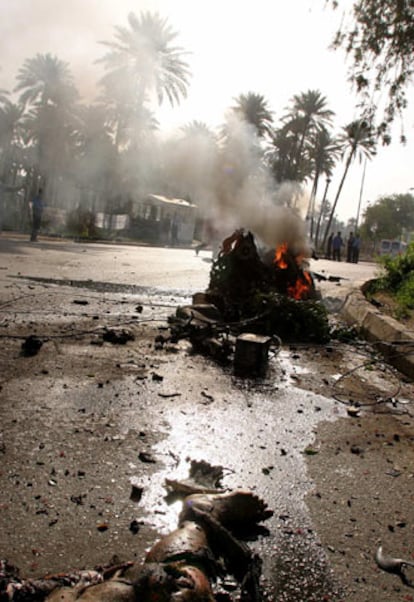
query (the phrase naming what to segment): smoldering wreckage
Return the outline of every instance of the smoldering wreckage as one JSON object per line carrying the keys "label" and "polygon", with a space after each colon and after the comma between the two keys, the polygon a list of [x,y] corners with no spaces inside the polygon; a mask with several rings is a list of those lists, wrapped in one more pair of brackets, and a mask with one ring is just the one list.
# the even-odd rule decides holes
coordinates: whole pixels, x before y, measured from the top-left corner
{"label": "smoldering wreckage", "polygon": [[[169,492],[183,499],[182,510],[178,518],[177,529],[157,541],[141,563],[129,562],[86,570],[50,575],[37,579],[25,579],[6,560],[0,561],[0,600],[17,602],[41,600],[71,602],[75,600],[90,601],[206,601],[223,600],[256,601],[264,599],[261,587],[261,559],[248,548],[246,534],[251,535],[273,512],[264,501],[248,490],[225,491],[221,488],[222,468],[193,460],[188,480],[182,481],[169,481],[165,484]],[[154,344],[159,347],[185,338],[190,341],[195,352],[204,354],[225,365],[233,364],[234,373],[240,377],[261,378],[266,372],[269,350],[278,351],[283,342],[327,342],[332,335],[326,310],[319,297],[313,280],[325,277],[309,272],[306,257],[283,244],[274,249],[260,252],[252,232],[239,229],[223,241],[218,258],[213,262],[207,291],[194,294],[192,305],[178,308],[169,320],[169,335],[159,335]],[[22,344],[22,352],[32,355],[38,352],[42,344],[30,337]],[[128,339],[111,342],[125,343]]]}
{"label": "smoldering wreckage", "polygon": [[[171,339],[189,338],[195,350],[207,354],[224,363],[234,362],[234,372],[240,376],[264,376],[269,349],[279,350],[282,341],[323,343],[330,339],[330,328],[326,310],[320,299],[314,284],[314,277],[308,269],[306,258],[302,252],[294,252],[285,242],[274,249],[259,252],[254,236],[250,231],[238,230],[224,240],[218,257],[212,266],[208,291],[194,294],[192,305],[178,309],[175,316],[170,317]],[[325,277],[317,274],[320,279]]]}

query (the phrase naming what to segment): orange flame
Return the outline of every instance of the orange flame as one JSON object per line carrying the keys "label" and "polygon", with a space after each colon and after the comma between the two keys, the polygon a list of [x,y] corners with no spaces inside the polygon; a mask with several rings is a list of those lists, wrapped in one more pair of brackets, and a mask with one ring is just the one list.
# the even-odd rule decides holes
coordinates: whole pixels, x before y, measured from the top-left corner
{"label": "orange flame", "polygon": [[301,277],[298,277],[293,285],[287,288],[288,294],[291,297],[297,300],[301,300],[307,298],[312,288],[312,281],[311,277],[309,273],[303,270]]}
{"label": "orange flame", "polygon": [[287,269],[288,265],[288,264],[285,257],[288,251],[288,247],[287,243],[283,243],[277,247],[275,251],[274,263],[281,269]]}
{"label": "orange flame", "polygon": [[[311,276],[309,273],[301,269],[301,265],[303,260],[303,255],[299,255],[294,258],[294,260],[299,269],[297,274],[293,272],[292,277],[296,277],[294,283],[287,286],[287,293],[289,297],[299,300],[307,299],[312,290],[313,284]],[[277,247],[275,251],[274,263],[279,269],[286,270],[289,266],[288,259],[289,249],[287,243],[283,243]]]}

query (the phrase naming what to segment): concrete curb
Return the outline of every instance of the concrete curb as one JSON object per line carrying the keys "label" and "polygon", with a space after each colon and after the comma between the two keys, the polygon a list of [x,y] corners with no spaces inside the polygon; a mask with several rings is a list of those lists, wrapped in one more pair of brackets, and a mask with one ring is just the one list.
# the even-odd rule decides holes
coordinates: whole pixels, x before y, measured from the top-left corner
{"label": "concrete curb", "polygon": [[341,315],[349,324],[356,325],[364,337],[375,344],[378,349],[383,353],[388,362],[410,378],[414,380],[414,332],[409,330],[395,319],[382,314],[367,301],[361,290],[355,290],[349,293],[341,310]]}

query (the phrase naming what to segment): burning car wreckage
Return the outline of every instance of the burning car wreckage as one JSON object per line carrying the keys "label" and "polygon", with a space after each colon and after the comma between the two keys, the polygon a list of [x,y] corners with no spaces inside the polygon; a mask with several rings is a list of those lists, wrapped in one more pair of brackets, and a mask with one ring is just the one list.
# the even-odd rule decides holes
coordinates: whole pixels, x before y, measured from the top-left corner
{"label": "burning car wreckage", "polygon": [[[192,461],[189,480],[165,482],[169,491],[184,498],[176,529],[156,542],[141,563],[131,562],[47,576],[40,579],[21,579],[17,569],[0,560],[0,602],[33,602],[39,600],[50,602],[117,602],[182,601],[203,602],[226,601],[255,602],[264,599],[261,587],[261,560],[247,545],[243,539],[259,528],[259,524],[274,515],[265,502],[251,492],[242,490],[226,491],[221,488],[222,468],[203,462]],[[192,306],[179,307],[169,321],[169,343],[188,337],[195,352],[203,353],[224,364],[233,360],[235,373],[241,376],[260,377],[266,373],[268,351],[271,345],[281,346],[282,340],[321,343],[330,339],[327,312],[319,299],[312,274],[307,270],[306,258],[283,244],[273,250],[260,254],[251,231],[238,230],[223,241],[218,258],[213,262],[208,291],[194,294]],[[168,340],[160,335],[155,344],[163,346]],[[234,581],[225,587],[230,575]]]}
{"label": "burning car wreckage", "polygon": [[[249,231],[237,230],[224,240],[217,259],[213,262],[208,291],[193,295],[193,305],[178,308],[175,315],[170,317],[171,342],[186,338],[190,340],[194,351],[206,354],[223,363],[229,363],[233,358],[235,375],[244,376],[263,376],[266,371],[268,351],[271,346],[280,348],[282,341],[289,342],[325,343],[330,339],[330,330],[327,313],[315,287],[313,274],[307,269],[308,263],[302,252],[297,252],[285,242],[274,249],[259,253],[253,234]],[[317,273],[316,278],[325,278]]]}

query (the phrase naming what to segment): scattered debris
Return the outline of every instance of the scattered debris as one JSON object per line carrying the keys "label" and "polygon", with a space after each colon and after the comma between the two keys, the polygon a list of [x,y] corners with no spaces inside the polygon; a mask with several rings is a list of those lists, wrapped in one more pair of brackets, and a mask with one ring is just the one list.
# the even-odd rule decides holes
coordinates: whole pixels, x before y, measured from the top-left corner
{"label": "scattered debris", "polygon": [[140,528],[140,523],[135,519],[133,519],[130,524],[129,526],[129,530],[134,534],[136,534],[139,532]]}
{"label": "scattered debris", "polygon": [[383,551],[382,546],[379,546],[376,552],[374,557],[377,564],[379,568],[387,572],[395,574],[399,576],[405,585],[413,586],[412,582],[408,579],[404,572],[406,567],[414,567],[414,562],[407,560],[386,555]]}
{"label": "scattered debris", "polygon": [[161,382],[165,379],[164,378],[163,376],[158,374],[154,372],[152,374],[152,380],[156,382]]}
{"label": "scattered debris", "polygon": [[138,484],[136,483],[134,479],[131,479],[131,487],[130,499],[133,501],[138,503],[141,499],[143,494],[144,488]]}
{"label": "scattered debris", "polygon": [[84,500],[87,496],[87,494],[80,494],[76,496],[75,495],[71,495],[70,497],[70,500],[74,503],[78,505],[82,505],[84,504]]}
{"label": "scattered debris", "polygon": [[166,479],[165,483],[168,491],[187,495],[195,493],[215,493],[223,490],[220,483],[224,475],[222,466],[211,466],[208,462],[192,460],[190,466],[189,477],[184,480]]}
{"label": "scattered debris", "polygon": [[[208,290],[193,295],[193,305],[179,308],[169,319],[171,342],[175,343],[184,338],[189,339],[195,351],[207,355],[224,365],[235,359],[235,370],[239,376],[263,376],[266,370],[267,354],[270,344],[269,337],[275,337],[279,340],[322,343],[330,339],[330,330],[327,311],[317,294],[311,273],[305,269],[306,263],[301,255],[295,256],[285,243],[265,256],[260,256],[251,232],[238,230],[222,242],[222,250],[212,265]],[[243,351],[244,344],[251,343],[255,337],[257,355],[249,367],[244,360],[251,356]]]}
{"label": "scattered debris", "polygon": [[213,396],[209,394],[204,391],[201,391],[201,394],[206,400],[205,404],[206,403],[212,403],[214,401],[214,397]]}
{"label": "scattered debris", "polygon": [[329,275],[331,276],[326,276],[320,273],[314,272],[312,272],[312,277],[317,280],[320,281],[326,281],[339,283],[342,280],[349,280],[349,278],[348,278],[336,276]]}
{"label": "scattered debris", "polygon": [[139,452],[138,457],[141,462],[148,463],[156,463],[156,461],[152,455],[148,452]]}
{"label": "scattered debris", "polygon": [[43,344],[43,341],[34,335],[29,335],[24,341],[21,346],[21,352],[23,356],[28,357],[37,355]]}
{"label": "scattered debris", "polygon": [[314,448],[309,446],[310,447],[305,448],[304,453],[304,454],[309,456],[318,454],[319,452],[320,451]]}
{"label": "scattered debris", "polygon": [[348,406],[347,409],[347,414],[352,417],[358,417],[360,416],[361,408],[356,406]]}
{"label": "scattered debris", "polygon": [[402,472],[399,470],[395,468],[391,468],[391,469],[386,471],[385,474],[387,474],[389,476],[396,477],[394,478],[401,476]]}
{"label": "scattered debris", "polygon": [[135,340],[135,336],[130,332],[124,329],[106,329],[102,336],[103,340],[110,343],[115,344],[123,345],[130,341]]}
{"label": "scattered debris", "polygon": [[268,354],[271,341],[271,337],[249,333],[245,333],[237,336],[236,343],[234,361],[234,370],[236,375],[245,376],[245,375],[254,376],[265,376],[268,360]]}

